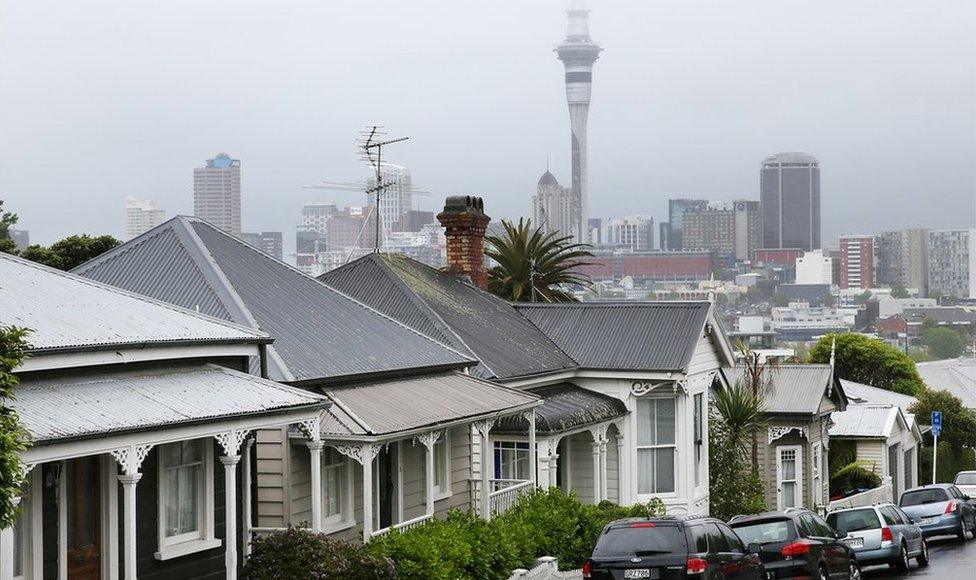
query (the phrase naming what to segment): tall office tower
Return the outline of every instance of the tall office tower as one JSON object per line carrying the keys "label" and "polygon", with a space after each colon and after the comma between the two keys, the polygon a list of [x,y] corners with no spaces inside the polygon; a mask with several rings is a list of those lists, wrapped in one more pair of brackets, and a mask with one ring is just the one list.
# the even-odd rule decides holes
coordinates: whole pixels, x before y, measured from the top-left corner
{"label": "tall office tower", "polygon": [[315,200],[317,201],[308,201],[303,204],[301,211],[301,225],[313,229],[324,237],[327,231],[327,222],[334,216],[338,214],[340,210],[335,202],[329,201]]}
{"label": "tall office tower", "polygon": [[868,235],[842,235],[839,240],[840,250],[840,271],[839,288],[844,289],[868,289],[875,286],[875,237]]}
{"label": "tall office tower", "polygon": [[928,255],[928,230],[917,229],[884,232],[877,237],[876,245],[877,265],[876,279],[878,284],[884,286],[910,288],[917,289],[922,297],[927,296],[929,260]]}
{"label": "tall office tower", "polygon": [[661,249],[671,251],[681,251],[683,248],[684,217],[685,213],[704,210],[708,204],[708,200],[698,199],[669,199],[668,206],[668,229],[666,237],[662,231],[662,242]]}
{"label": "tall office tower", "polygon": [[[403,166],[387,163],[383,163],[380,170],[380,178],[387,186],[380,195],[380,204],[379,208],[381,233],[381,241],[385,241],[389,234],[394,231],[397,224],[403,216],[413,209],[412,182],[409,169]],[[372,206],[375,202],[375,194],[368,194],[366,200],[365,206]],[[375,184],[375,179],[370,179],[368,183],[371,189]]]}
{"label": "tall office tower", "polygon": [[129,196],[125,197],[124,224],[124,234],[125,240],[131,239],[151,229],[165,221],[165,211],[157,206],[154,200],[142,200]]}
{"label": "tall office tower", "polygon": [[735,218],[734,207],[731,202],[722,202],[715,201],[704,203],[703,207],[685,211],[680,217],[682,228],[680,235],[682,245],[680,250],[689,251],[714,250],[721,257],[726,258],[733,255],[735,242]]}
{"label": "tall office tower", "polygon": [[241,233],[241,199],[240,160],[232,159],[225,153],[220,153],[213,158],[207,160],[205,167],[194,168],[194,215],[209,222],[228,233],[239,237]]}
{"label": "tall office tower", "polygon": [[536,193],[532,198],[532,219],[534,227],[540,227],[546,233],[556,231],[562,236],[575,236],[579,225],[578,206],[575,202],[575,197],[571,189],[560,185],[553,174],[548,169],[538,180]]}
{"label": "tall office tower", "polygon": [[737,200],[733,202],[734,226],[734,236],[733,253],[735,261],[739,262],[751,260],[753,251],[760,247],[761,220],[760,205],[758,201],[752,200]]}
{"label": "tall office tower", "polygon": [[602,49],[590,38],[588,26],[589,11],[585,6],[583,0],[573,0],[568,11],[568,27],[566,40],[555,49],[559,59],[564,63],[567,100],[571,124],[571,156],[573,201],[577,208],[572,233],[579,242],[589,242],[586,238],[586,226],[588,222],[587,124],[588,111],[591,98],[592,68]]}
{"label": "tall office tower", "polygon": [[268,231],[264,232],[246,232],[242,233],[241,239],[248,244],[279,260],[283,260],[283,239],[282,232],[274,231]]}
{"label": "tall office tower", "polygon": [[928,275],[928,290],[930,295],[937,293],[944,296],[968,297],[970,292],[970,256],[971,230],[933,230],[928,232],[928,256],[929,260]]}
{"label": "tall office tower", "polygon": [[610,245],[627,246],[634,251],[647,251],[653,249],[654,229],[653,218],[649,216],[636,215],[617,219],[611,219],[606,222],[603,235],[604,243]]}
{"label": "tall office tower", "polygon": [[762,248],[794,248],[809,250],[821,248],[820,165],[816,157],[803,153],[779,153],[765,158],[762,163],[760,181],[760,199],[762,210]]}

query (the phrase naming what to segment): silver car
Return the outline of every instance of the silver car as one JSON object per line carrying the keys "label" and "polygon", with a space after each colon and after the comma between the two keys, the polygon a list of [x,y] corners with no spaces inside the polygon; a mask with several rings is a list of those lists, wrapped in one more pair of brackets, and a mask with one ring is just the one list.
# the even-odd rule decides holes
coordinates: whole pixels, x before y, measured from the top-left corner
{"label": "silver car", "polygon": [[932,484],[911,489],[902,493],[899,502],[899,507],[914,520],[918,523],[926,537],[942,535],[956,535],[961,541],[966,541],[970,533],[976,534],[976,509],[970,502],[970,498],[961,492],[952,484]]}
{"label": "silver car", "polygon": [[960,492],[971,497],[976,498],[976,471],[960,471],[956,476],[953,482]]}
{"label": "silver car", "polygon": [[845,509],[832,512],[826,517],[828,522],[837,532],[848,534],[844,540],[854,551],[858,562],[861,566],[886,563],[892,567],[903,571],[908,569],[910,559],[915,558],[920,567],[927,565],[929,556],[926,542],[921,529],[900,508],[890,503],[881,503],[870,506]]}

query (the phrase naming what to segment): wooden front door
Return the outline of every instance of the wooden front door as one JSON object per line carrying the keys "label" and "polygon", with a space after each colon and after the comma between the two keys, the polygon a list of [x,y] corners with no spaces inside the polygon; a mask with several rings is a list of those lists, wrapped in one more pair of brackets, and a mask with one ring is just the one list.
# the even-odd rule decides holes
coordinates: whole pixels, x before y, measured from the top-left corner
{"label": "wooden front door", "polygon": [[87,457],[67,462],[65,476],[66,496],[66,522],[67,534],[66,553],[67,575],[70,580],[99,580],[101,568],[100,528],[101,518],[100,491],[100,465],[98,457]]}

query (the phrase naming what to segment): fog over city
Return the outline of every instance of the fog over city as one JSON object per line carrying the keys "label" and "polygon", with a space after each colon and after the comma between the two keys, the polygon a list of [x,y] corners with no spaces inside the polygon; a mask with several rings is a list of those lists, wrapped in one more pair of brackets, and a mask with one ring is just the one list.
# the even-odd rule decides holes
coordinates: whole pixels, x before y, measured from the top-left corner
{"label": "fog over city", "polygon": [[[567,34],[563,0],[391,0],[148,2],[29,0],[0,5],[0,195],[36,243],[49,243],[70,233],[121,234],[123,199],[128,195],[155,199],[170,215],[192,213],[192,169],[222,150],[241,160],[244,230],[282,230],[289,251],[302,202],[319,196],[359,205],[363,196],[302,190],[323,180],[366,179],[369,167],[357,158],[354,139],[369,122],[383,124],[392,136],[410,135],[411,140],[390,149],[389,160],[409,166],[415,185],[433,193],[420,201],[422,209],[436,210],[450,193],[480,194],[493,218],[530,215],[529,201],[548,160],[560,183],[569,183],[569,131],[563,67],[552,50]],[[843,232],[867,233],[907,227],[968,228],[976,222],[976,2],[967,0],[880,0],[783,1],[591,0],[591,37],[605,49],[593,70],[593,94],[589,117],[589,214],[594,217],[640,213],[665,221],[668,197],[691,195],[713,199],[758,198],[760,160],[777,151],[806,151],[822,163],[823,240],[830,245]]]}

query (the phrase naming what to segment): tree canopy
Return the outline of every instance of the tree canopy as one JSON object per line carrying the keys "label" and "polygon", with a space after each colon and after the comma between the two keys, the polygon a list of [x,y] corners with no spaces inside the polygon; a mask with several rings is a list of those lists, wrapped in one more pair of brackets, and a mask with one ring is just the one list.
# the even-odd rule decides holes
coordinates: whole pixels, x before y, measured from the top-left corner
{"label": "tree canopy", "polygon": [[909,292],[904,287],[900,286],[894,286],[891,290],[890,294],[892,298],[896,298],[900,299],[909,298]]}
{"label": "tree canopy", "polygon": [[835,373],[840,378],[914,396],[924,388],[924,383],[918,373],[913,360],[905,353],[881,340],[854,333],[829,334],[821,338],[811,349],[809,363],[830,363],[832,343],[836,339]]}
{"label": "tree canopy", "polygon": [[13,497],[20,494],[23,481],[23,474],[20,453],[26,449],[28,441],[27,435],[21,426],[16,412],[7,406],[7,402],[14,397],[14,389],[19,382],[18,377],[11,372],[22,363],[28,344],[26,340],[27,329],[9,326],[0,326],[0,530],[13,525],[16,510],[12,502]]}
{"label": "tree canopy", "polygon": [[959,333],[952,329],[943,327],[931,328],[924,331],[922,339],[922,343],[927,347],[930,354],[936,359],[943,359],[958,358],[964,353],[967,342]]}
{"label": "tree canopy", "polygon": [[110,235],[93,236],[82,234],[67,237],[47,247],[36,245],[29,246],[21,253],[21,257],[62,270],[70,270],[107,251],[119,245],[122,242]]}
{"label": "tree canopy", "polygon": [[942,432],[939,439],[940,444],[946,444],[960,451],[963,447],[976,448],[976,413],[965,407],[960,399],[946,390],[925,389],[916,395],[919,400],[909,410],[914,413],[920,424],[930,424],[932,411],[940,411],[943,415],[943,423]]}
{"label": "tree canopy", "polygon": [[9,231],[12,226],[18,221],[18,216],[3,209],[3,200],[0,198],[0,252],[12,253],[16,253],[16,248],[13,241],[10,236]]}
{"label": "tree canopy", "polygon": [[576,269],[586,264],[585,259],[592,256],[587,245],[572,243],[572,236],[559,236],[559,232],[544,233],[540,228],[532,228],[531,220],[520,219],[517,225],[502,219],[503,236],[486,236],[487,247],[484,253],[497,263],[489,271],[489,291],[507,300],[516,301],[564,302],[575,300],[563,287],[572,286],[587,288],[591,285],[590,278]]}

